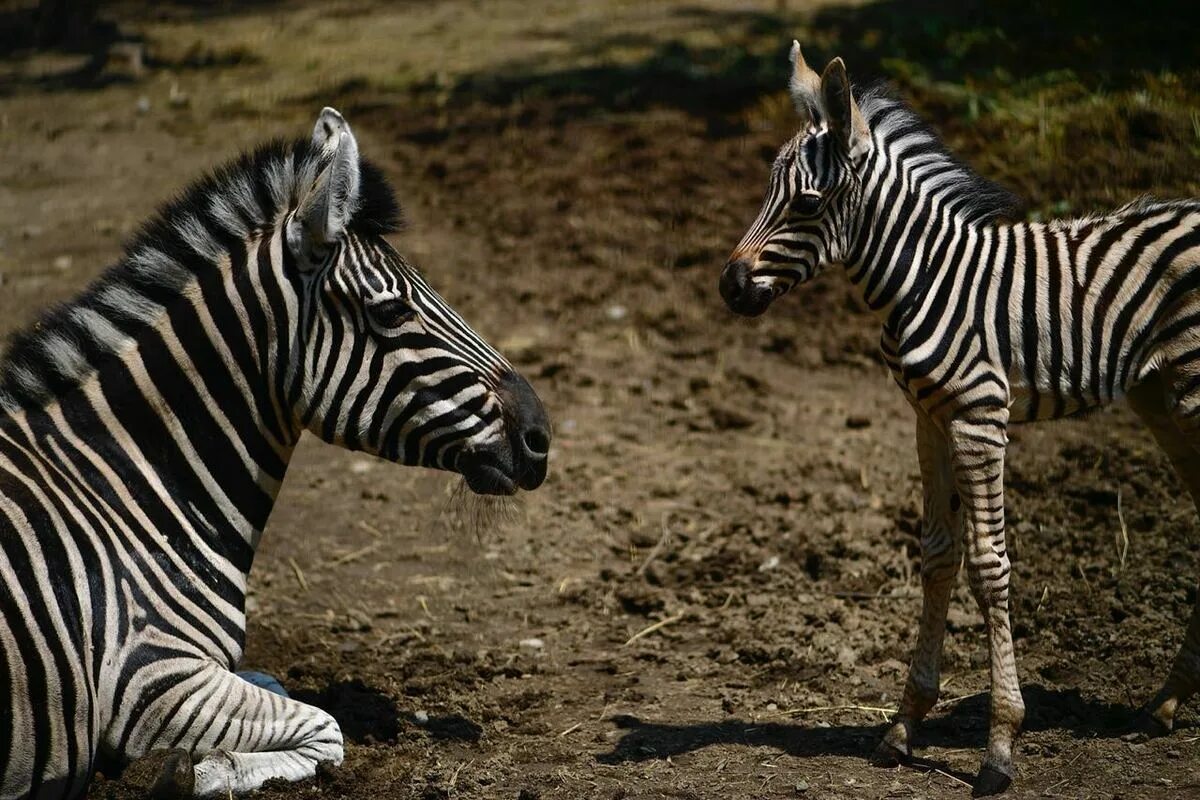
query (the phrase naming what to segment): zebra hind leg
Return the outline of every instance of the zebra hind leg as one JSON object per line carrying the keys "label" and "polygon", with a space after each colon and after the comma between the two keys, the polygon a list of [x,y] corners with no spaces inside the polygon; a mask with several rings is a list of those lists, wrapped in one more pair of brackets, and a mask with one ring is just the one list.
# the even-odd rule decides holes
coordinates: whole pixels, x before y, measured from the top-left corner
{"label": "zebra hind leg", "polygon": [[180,775],[179,757],[170,755],[181,751],[192,765],[190,795],[199,798],[224,797],[252,792],[268,780],[278,778],[293,782],[313,777],[321,763],[341,764],[343,757],[343,739],[337,722],[326,712],[257,685],[212,663],[203,663],[192,678],[181,681],[157,699],[129,740],[132,752],[149,754],[144,758],[152,764],[158,759],[161,780],[147,778],[156,798],[188,797],[188,775]]}
{"label": "zebra hind leg", "polygon": [[[1200,512],[1200,399],[1200,392],[1194,391],[1189,395],[1182,395],[1178,403],[1171,403],[1161,379],[1156,375],[1129,391],[1129,403],[1150,430],[1157,442],[1168,455],[1180,480],[1187,488],[1196,506]],[[1200,596],[1192,611],[1182,647],[1176,657],[1168,677],[1160,690],[1148,706],[1142,727],[1149,734],[1163,734],[1172,731],[1176,709],[1200,688]]]}

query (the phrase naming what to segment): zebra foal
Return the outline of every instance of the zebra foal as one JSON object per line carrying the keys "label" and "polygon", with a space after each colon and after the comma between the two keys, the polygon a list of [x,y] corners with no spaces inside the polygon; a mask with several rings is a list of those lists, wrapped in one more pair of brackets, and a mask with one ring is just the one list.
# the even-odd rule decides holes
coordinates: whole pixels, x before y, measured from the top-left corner
{"label": "zebra foal", "polygon": [[150,754],[159,795],[210,797],[250,791],[269,779],[303,780],[322,762],[341,763],[344,743],[337,724],[326,712],[272,692],[233,673],[243,653],[246,576],[294,448],[305,429],[332,443],[402,463],[458,471],[476,493],[506,493],[539,487],[546,474],[550,432],[543,406],[527,382],[459,316],[382,237],[395,228],[399,209],[380,171],[359,158],[357,142],[345,119],[328,107],[318,119],[311,139],[265,145],[196,183],[145,227],[120,262],[78,298],[53,311],[15,341],[0,367],[0,721],[0,799],[82,797],[100,755],[125,762]]}
{"label": "zebra foal", "polygon": [[[1008,614],[1010,560],[1005,545],[1003,476],[1008,424],[1056,418],[1126,398],[1168,455],[1195,504],[1200,501],[1200,200],[1135,202],[1106,215],[1044,224],[1019,222],[1015,199],[958,163],[909,108],[877,91],[852,94],[844,64],[836,58],[818,76],[793,43],[790,87],[803,127],[777,154],[763,207],[722,271],[719,289],[730,309],[747,317],[764,313],[773,300],[832,264],[840,264],[882,322],[881,347],[889,369],[915,410],[917,451],[923,486],[922,574],[923,606],[915,650],[898,714],[875,754],[882,764],[910,757],[914,728],[938,700],[940,660],[951,588],[965,556],[970,586],[984,617],[990,654],[991,699],[988,744],[975,787],[976,794],[998,793],[1013,780],[1012,743],[1024,717]],[[1177,706],[1200,688],[1200,613],[1196,609],[1166,683],[1148,707],[1148,725],[1169,732]]]}

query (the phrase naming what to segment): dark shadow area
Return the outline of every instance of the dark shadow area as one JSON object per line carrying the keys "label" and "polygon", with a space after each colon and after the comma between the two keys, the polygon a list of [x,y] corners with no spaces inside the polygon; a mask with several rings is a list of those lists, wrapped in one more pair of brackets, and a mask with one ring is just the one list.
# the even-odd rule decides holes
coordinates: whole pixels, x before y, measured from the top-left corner
{"label": "dark shadow area", "polygon": [[[610,752],[596,756],[601,763],[614,764],[662,759],[721,744],[773,748],[794,757],[839,756],[868,759],[887,726],[883,725],[812,727],[797,723],[753,723],[735,719],[718,722],[677,725],[649,723],[627,714],[613,718],[615,725],[627,731]],[[1078,738],[1116,738],[1131,732],[1137,720],[1140,709],[1084,698],[1078,690],[1051,690],[1036,684],[1022,690],[1027,709],[1023,732],[1063,730]],[[933,716],[921,726],[916,747],[982,748],[986,745],[988,705],[988,695],[977,695],[955,704],[947,713]],[[945,764],[918,757],[912,765],[918,768],[936,768],[968,781],[972,778],[953,772]]]}
{"label": "dark shadow area", "polygon": [[460,715],[451,715],[439,717],[430,717],[421,722],[414,714],[409,714],[405,717],[410,723],[425,730],[432,739],[440,741],[478,742],[481,738],[484,730],[478,724]]}
{"label": "dark shadow area", "polygon": [[155,58],[138,26],[148,21],[178,22],[248,13],[278,4],[279,0],[166,0],[152,4],[133,2],[101,2],[97,0],[26,0],[0,12],[0,61],[19,63],[37,55],[51,53],[69,58],[63,63],[29,77],[9,75],[0,86],[0,96],[26,91],[94,90],[119,83],[134,82],[145,69],[168,68],[179,70],[229,67],[260,60],[252,54],[237,49],[218,53],[195,48],[168,62]]}
{"label": "dark shadow area", "polygon": [[296,690],[290,694],[295,699],[321,708],[333,716],[338,723],[346,739],[357,743],[376,742],[394,743],[399,739],[401,716],[395,701],[383,692],[367,685],[359,679],[335,682],[320,690]]}
{"label": "dark shadow area", "polygon": [[[844,57],[857,84],[915,76],[973,86],[1006,87],[1019,80],[1074,78],[1090,89],[1118,88],[1135,82],[1145,72],[1197,73],[1195,31],[1200,7],[1157,0],[1139,4],[1135,15],[1120,3],[1079,0],[1050,0],[1032,7],[1009,0],[915,0],[889,0],[857,6],[835,6],[808,17],[795,14],[682,7],[674,12],[688,30],[718,32],[720,44],[698,46],[652,33],[602,36],[592,29],[569,35],[570,53],[560,58],[567,63],[594,62],[589,66],[550,69],[542,59],[520,60],[463,78],[452,90],[451,102],[479,101],[507,107],[553,99],[556,117],[639,110],[651,107],[677,108],[710,123],[751,106],[767,94],[783,92],[788,74],[786,55],[792,38],[802,38],[810,62],[819,66],[835,55]],[[620,51],[644,47],[651,54],[629,62],[620,58]]]}
{"label": "dark shadow area", "polygon": [[1200,5],[1162,0],[1139,2],[1133,14],[1130,5],[1112,0],[1052,0],[1031,5],[1013,0],[887,0],[858,6],[834,7],[817,12],[810,26],[821,38],[836,41],[835,52],[815,54],[825,56],[841,55],[857,78],[903,72],[903,65],[887,62],[908,61],[937,81],[995,83],[1026,79],[1066,70],[1090,88],[1121,87],[1141,72],[1195,72],[1197,68],[1196,26],[1200,19]]}
{"label": "dark shadow area", "polygon": [[[547,69],[541,60],[520,61],[463,78],[453,89],[452,102],[480,101],[499,106],[553,100],[558,117],[592,113],[636,111],[658,106],[679,108],[694,116],[712,121],[751,105],[763,94],[780,89],[786,77],[786,56],[795,24],[794,16],[756,11],[723,11],[686,7],[673,12],[695,30],[719,31],[728,44],[695,46],[679,39],[664,40],[659,33],[599,35],[593,30],[581,30],[572,43],[567,62],[597,62],[589,66]],[[616,52],[633,48],[649,49],[649,55],[631,62],[616,61]]]}

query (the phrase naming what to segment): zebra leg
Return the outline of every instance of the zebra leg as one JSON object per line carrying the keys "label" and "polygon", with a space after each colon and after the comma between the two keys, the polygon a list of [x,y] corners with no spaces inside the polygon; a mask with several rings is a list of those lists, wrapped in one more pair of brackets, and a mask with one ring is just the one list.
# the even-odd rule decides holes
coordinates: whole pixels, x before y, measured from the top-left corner
{"label": "zebra leg", "polygon": [[[1168,456],[1180,480],[1187,488],[1196,506],[1200,511],[1200,452],[1193,443],[1200,444],[1200,424],[1178,421],[1178,407],[1168,407],[1167,394],[1160,378],[1156,375],[1130,390],[1128,397],[1131,406],[1147,426],[1158,443]],[[1176,709],[1200,688],[1200,597],[1193,608],[1184,641],[1164,685],[1149,704],[1141,726],[1147,733],[1159,735],[1172,731]]]}
{"label": "zebra leg", "polygon": [[940,688],[940,664],[950,595],[961,564],[960,501],[955,488],[948,444],[943,434],[922,410],[917,408],[916,440],[923,487],[923,522],[921,542],[922,611],[918,636],[898,714],[876,750],[872,760],[879,766],[893,766],[911,756],[913,734],[916,726],[937,702]]}
{"label": "zebra leg", "polygon": [[988,416],[952,421],[949,428],[955,482],[963,504],[965,548],[970,587],[982,613],[989,645],[991,698],[987,750],[974,786],[975,796],[994,794],[1004,791],[1013,780],[1012,745],[1024,717],[1024,703],[1021,695],[1012,640],[1008,605],[1010,577],[1010,560],[1006,549],[1004,522],[1003,471],[1006,446],[1007,409],[993,409]]}
{"label": "zebra leg", "polygon": [[[337,722],[325,712],[250,683],[213,663],[205,663],[194,675],[175,684],[155,700],[130,738],[130,752],[148,753],[157,749],[178,749],[190,754],[195,759],[193,773],[193,796],[200,798],[220,797],[252,791],[274,777],[294,782],[313,777],[320,762],[340,764],[343,759],[343,739]],[[165,760],[171,770],[178,770],[175,760]]]}

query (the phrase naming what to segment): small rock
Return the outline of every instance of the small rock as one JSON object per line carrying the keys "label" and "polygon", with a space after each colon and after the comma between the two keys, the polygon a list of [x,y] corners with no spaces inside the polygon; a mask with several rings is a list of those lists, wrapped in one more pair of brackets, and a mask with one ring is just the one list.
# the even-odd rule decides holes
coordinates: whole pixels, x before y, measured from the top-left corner
{"label": "small rock", "polygon": [[754,419],[740,410],[730,407],[714,405],[709,409],[710,416],[715,427],[719,430],[738,430],[751,427],[754,423]]}
{"label": "small rock", "polygon": [[151,104],[149,98],[145,96],[142,96],[138,98],[136,105],[136,111],[140,114],[145,114],[149,112],[151,108]]}
{"label": "small rock", "polygon": [[364,459],[357,459],[351,463],[349,469],[353,474],[362,474],[371,470],[374,466],[371,462]]}
{"label": "small rock", "polygon": [[181,91],[177,83],[171,86],[168,99],[168,103],[171,108],[183,108],[189,105],[190,101],[189,97],[185,92]]}
{"label": "small rock", "polygon": [[800,780],[795,784],[794,788],[795,794],[802,794],[806,793],[809,789],[809,784],[804,780]]}
{"label": "small rock", "polygon": [[65,271],[70,269],[72,264],[72,258],[68,255],[61,255],[63,256],[56,257],[53,262],[53,267],[59,271]]}
{"label": "small rock", "polygon": [[519,641],[519,646],[536,650],[540,650],[544,648],[544,641],[539,638],[527,638]]}
{"label": "small rock", "polygon": [[775,555],[771,556],[758,567],[758,572],[765,572],[773,570],[779,566],[780,562],[779,556]]}
{"label": "small rock", "polygon": [[429,721],[429,714],[424,710],[417,710],[413,715],[413,720],[419,725],[425,726]]}
{"label": "small rock", "polygon": [[624,319],[627,315],[627,310],[624,306],[617,304],[609,306],[606,310],[606,315],[610,320],[617,321]]}

